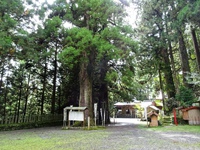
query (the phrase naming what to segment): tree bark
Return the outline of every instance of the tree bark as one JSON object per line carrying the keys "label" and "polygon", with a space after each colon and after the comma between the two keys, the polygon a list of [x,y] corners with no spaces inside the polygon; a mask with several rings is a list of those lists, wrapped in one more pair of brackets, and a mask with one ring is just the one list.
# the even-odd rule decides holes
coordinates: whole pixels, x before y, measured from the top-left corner
{"label": "tree bark", "polygon": [[163,84],[161,70],[161,65],[159,65],[159,71],[158,69],[159,77],[159,81],[161,93],[163,105],[163,107],[164,115],[166,113],[165,102],[163,88]]}
{"label": "tree bark", "polygon": [[[18,124],[20,113],[21,104],[22,94],[23,82],[22,80],[20,84],[19,95],[18,100],[17,113],[17,122]],[[22,75],[23,77],[23,72]]]}
{"label": "tree bark", "polygon": [[[80,65],[79,80],[80,84],[80,88],[79,105],[81,107],[86,107],[88,108],[85,115],[86,119],[89,115],[91,119],[92,117],[93,119],[93,109],[92,92],[92,78],[89,76],[88,71],[88,62],[86,61],[84,62],[83,61]],[[86,60],[87,60],[87,55],[85,51],[83,55],[85,59]]]}
{"label": "tree bark", "polygon": [[175,90],[177,92],[179,88],[178,86],[179,84],[179,80],[177,79],[177,75],[176,71],[174,58],[172,50],[171,42],[169,41],[168,40],[169,48],[169,53],[170,59],[170,63],[172,67],[171,70],[172,68],[172,74],[174,82]]}
{"label": "tree bark", "polygon": [[[179,83],[179,79],[178,81],[176,70],[174,58],[173,51],[171,43],[171,39],[169,37],[167,40],[168,45],[169,55],[171,67],[173,79],[174,81],[175,91],[178,92],[179,86],[178,88]],[[165,22],[165,25],[167,36],[170,37],[169,32],[169,30],[167,22]],[[165,15],[167,15],[166,13]]]}
{"label": "tree bark", "polygon": [[[94,116],[93,111],[94,110],[93,105],[93,98],[92,100],[93,92],[93,70],[95,58],[93,49],[90,47],[88,47],[88,49],[83,51],[82,56],[83,60],[80,65],[79,79],[80,85],[80,89],[79,106],[82,107],[86,107],[88,108],[85,114],[85,117],[89,117],[88,116],[93,120]],[[90,16],[91,15],[87,14],[87,10],[84,15],[84,21],[88,30],[90,30],[89,19],[90,21]]]}
{"label": "tree bark", "polygon": [[170,62],[167,51],[166,49],[162,49],[161,52],[162,60],[163,58],[162,70],[165,76],[166,87],[165,88],[167,92],[168,98],[175,97],[175,88],[173,78],[171,69]]}
{"label": "tree bark", "polygon": [[[1,60],[0,63],[0,68],[1,66],[0,70],[1,68],[0,72],[1,70],[0,75],[1,75],[0,78],[0,94],[4,93],[3,92],[3,80],[5,71],[6,71],[4,67],[4,60]],[[3,106],[4,105],[0,105],[0,113],[4,113],[2,112]],[[1,96],[0,99],[1,101]]]}
{"label": "tree bark", "polygon": [[196,35],[195,29],[191,27],[191,31],[193,42],[196,55],[197,67],[199,73],[200,71],[200,52],[198,43]]}
{"label": "tree bark", "polygon": [[[160,46],[160,53],[162,60],[162,62],[160,68],[163,72],[164,73],[164,77],[166,85],[165,89],[167,93],[168,97],[168,98],[175,97],[175,89],[173,77],[172,71],[171,69],[169,56],[168,49],[166,47],[168,46]],[[166,31],[164,29],[165,27],[167,31],[167,26],[165,21],[163,26],[163,23],[159,25],[159,24],[157,25],[159,29],[159,35],[161,40],[163,44],[166,42],[166,38],[163,33]],[[163,15],[162,14],[159,9],[157,12],[157,14],[159,17]]]}
{"label": "tree bark", "polygon": [[178,29],[179,38],[178,36],[179,45],[180,57],[182,69],[183,81],[184,86],[191,88],[190,87],[188,83],[187,84],[186,77],[189,72],[190,74],[190,68],[188,59],[188,55],[185,44],[183,34],[181,30],[182,29]]}
{"label": "tree bark", "polygon": [[[105,80],[108,69],[108,58],[107,60],[105,55],[101,60],[98,65],[99,70],[98,71],[98,75],[96,76],[95,77],[96,84],[97,88],[95,90],[95,98],[97,99],[98,105],[98,112],[100,115],[100,108],[103,108],[104,106],[105,112],[105,124],[111,123],[110,122],[109,115],[109,111],[108,94],[108,86],[106,81]],[[99,119],[98,117],[99,123],[102,123],[103,120],[102,116],[99,115]]]}
{"label": "tree bark", "polygon": [[41,111],[40,109],[41,115],[42,115],[44,111],[44,107],[45,95],[46,87],[47,73],[47,66],[46,57],[45,59],[45,63],[43,77],[43,81],[42,85],[43,83],[42,91],[41,104]]}
{"label": "tree bark", "polygon": [[25,123],[25,117],[27,112],[28,100],[29,94],[29,90],[30,86],[29,88],[30,84],[29,86],[30,82],[30,72],[28,75],[28,79],[26,91],[25,101],[24,110],[23,120]]}
{"label": "tree bark", "polygon": [[[7,102],[8,88],[7,90],[8,86],[8,81],[6,81],[6,86],[4,90],[4,112],[3,116],[6,116],[6,112]],[[6,80],[8,80],[7,78]]]}
{"label": "tree bark", "polygon": [[57,73],[57,45],[56,47],[54,57],[54,66],[53,81],[53,86],[52,95],[51,110],[51,114],[54,114],[55,113],[55,109],[56,97],[56,87]]}

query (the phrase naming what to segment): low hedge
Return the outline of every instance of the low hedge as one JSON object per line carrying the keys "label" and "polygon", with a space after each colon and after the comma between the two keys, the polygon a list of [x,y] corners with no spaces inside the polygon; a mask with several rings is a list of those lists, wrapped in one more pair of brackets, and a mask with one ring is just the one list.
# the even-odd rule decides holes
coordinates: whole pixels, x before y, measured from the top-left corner
{"label": "low hedge", "polygon": [[26,123],[10,124],[4,125],[0,125],[0,131],[16,130],[24,129],[28,129],[42,127],[57,126],[62,125],[63,122],[61,121],[57,121],[55,122],[40,122]]}

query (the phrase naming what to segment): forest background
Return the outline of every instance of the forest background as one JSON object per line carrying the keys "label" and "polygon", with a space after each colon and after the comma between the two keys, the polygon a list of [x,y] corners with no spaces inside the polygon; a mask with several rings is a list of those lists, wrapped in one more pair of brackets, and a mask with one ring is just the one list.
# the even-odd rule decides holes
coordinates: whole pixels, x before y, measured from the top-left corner
{"label": "forest background", "polygon": [[[98,103],[98,112],[100,115],[100,108],[104,108],[108,119],[113,109],[113,104],[118,101],[125,101],[153,99],[161,92],[165,113],[169,114],[174,107],[183,106],[189,106],[198,99],[199,95],[200,78],[199,74],[200,68],[199,33],[200,21],[198,16],[200,16],[200,0],[189,0],[185,1],[179,0],[134,0],[130,1],[120,0],[56,0],[51,4],[37,0],[4,0],[0,2],[0,114],[5,117],[13,115],[16,120],[21,116],[49,114],[62,114],[64,107],[72,105],[75,106],[86,106],[88,109],[88,115],[93,119],[93,104]],[[137,18],[134,28],[127,18]],[[126,11],[127,9],[137,13],[131,14]]]}

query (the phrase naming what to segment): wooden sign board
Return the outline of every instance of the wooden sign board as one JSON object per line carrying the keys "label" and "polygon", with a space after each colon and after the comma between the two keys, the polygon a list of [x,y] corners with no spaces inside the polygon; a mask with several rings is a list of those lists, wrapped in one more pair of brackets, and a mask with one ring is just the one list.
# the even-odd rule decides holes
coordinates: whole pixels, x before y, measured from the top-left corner
{"label": "wooden sign board", "polygon": [[69,111],[69,120],[74,121],[84,121],[84,112],[82,111]]}

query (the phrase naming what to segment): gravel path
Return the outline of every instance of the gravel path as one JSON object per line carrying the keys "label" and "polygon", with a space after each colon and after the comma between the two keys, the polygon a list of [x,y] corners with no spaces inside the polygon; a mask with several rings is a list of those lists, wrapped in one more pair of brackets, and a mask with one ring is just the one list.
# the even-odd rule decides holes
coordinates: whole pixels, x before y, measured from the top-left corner
{"label": "gravel path", "polygon": [[[115,141],[115,145],[113,145],[113,149],[119,150],[117,149],[138,150],[189,150],[200,150],[200,134],[193,134],[184,132],[155,132],[142,129],[138,127],[139,122],[135,120],[122,119],[117,122],[117,124],[112,126],[108,127],[108,130],[113,133],[108,137],[109,143],[114,143]],[[109,144],[104,146],[106,150],[107,149],[110,149]],[[118,143],[117,141],[118,138]]]}
{"label": "gravel path", "polygon": [[[33,129],[0,132],[0,150],[19,150],[17,149],[24,150],[61,150],[59,149],[68,150],[200,150],[200,134],[198,133],[193,134],[184,132],[165,132],[157,131],[155,132],[139,127],[140,122],[135,119],[117,119],[114,124],[109,125],[106,129],[96,130],[61,130],[61,127],[52,127]],[[5,143],[7,139],[10,144],[15,146],[7,148]],[[32,138],[31,142],[28,141]]]}

